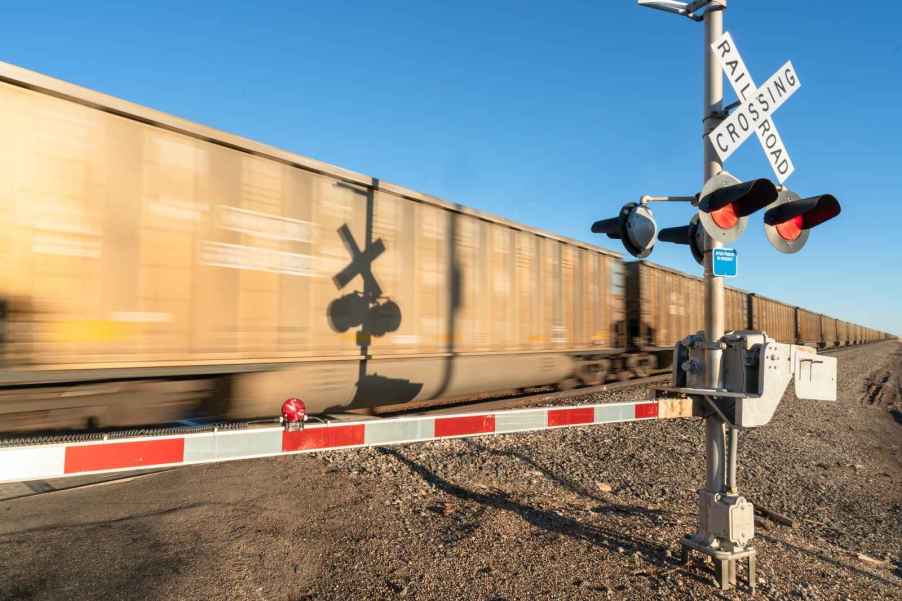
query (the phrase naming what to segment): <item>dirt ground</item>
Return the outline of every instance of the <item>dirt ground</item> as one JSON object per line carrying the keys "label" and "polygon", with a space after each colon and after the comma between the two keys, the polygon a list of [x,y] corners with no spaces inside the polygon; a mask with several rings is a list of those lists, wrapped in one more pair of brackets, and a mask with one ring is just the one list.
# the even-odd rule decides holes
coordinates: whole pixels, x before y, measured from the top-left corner
{"label": "dirt ground", "polygon": [[[696,491],[704,476],[703,423],[695,419],[603,426],[180,468],[130,481],[0,501],[0,599],[239,599],[296,601],[303,599],[749,599],[746,591],[723,593],[714,588],[712,567],[697,561],[683,567],[677,562],[679,538],[694,528]],[[902,599],[902,420],[897,391],[902,378],[901,345],[891,342],[840,351],[839,403],[799,401],[788,392],[772,425],[741,435],[740,491],[753,502],[799,521],[798,529],[763,520],[756,528],[759,571],[757,599]],[[588,401],[643,398],[642,388],[584,399]]]}

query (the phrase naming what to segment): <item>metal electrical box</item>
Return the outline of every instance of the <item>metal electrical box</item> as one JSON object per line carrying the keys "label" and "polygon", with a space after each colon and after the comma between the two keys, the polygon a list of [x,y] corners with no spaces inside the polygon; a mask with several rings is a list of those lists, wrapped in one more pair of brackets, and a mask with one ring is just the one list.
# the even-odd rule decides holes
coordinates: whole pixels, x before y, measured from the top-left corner
{"label": "metal electrical box", "polygon": [[711,504],[708,510],[708,525],[709,533],[728,544],[734,548],[741,548],[750,542],[754,537],[754,505],[741,496],[725,495],[720,497],[716,503]]}
{"label": "metal electrical box", "polygon": [[674,352],[674,390],[696,397],[700,397],[713,406],[725,421],[736,427],[749,428],[767,424],[772,418],[790,381],[795,379],[795,393],[798,398],[814,400],[836,400],[836,358],[819,355],[810,347],[775,342],[763,332],[742,330],[727,333],[717,343],[722,352],[720,380],[716,388],[705,388],[704,365],[705,342],[702,333],[691,335],[676,345]]}

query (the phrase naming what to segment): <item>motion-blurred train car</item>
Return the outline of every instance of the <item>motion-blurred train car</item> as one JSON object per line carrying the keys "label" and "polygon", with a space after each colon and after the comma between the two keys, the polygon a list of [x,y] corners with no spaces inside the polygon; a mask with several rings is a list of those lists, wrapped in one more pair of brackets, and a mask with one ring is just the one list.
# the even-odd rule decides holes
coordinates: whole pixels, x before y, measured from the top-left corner
{"label": "motion-blurred train car", "polygon": [[484,214],[369,177],[233,136],[9,65],[0,65],[0,229],[0,288],[6,333],[0,349],[0,431],[38,425],[117,424],[170,419],[207,403],[232,416],[273,415],[286,396],[304,397],[310,411],[357,408],[551,384],[594,383],[606,378],[610,357],[624,350],[622,262],[618,254]]}

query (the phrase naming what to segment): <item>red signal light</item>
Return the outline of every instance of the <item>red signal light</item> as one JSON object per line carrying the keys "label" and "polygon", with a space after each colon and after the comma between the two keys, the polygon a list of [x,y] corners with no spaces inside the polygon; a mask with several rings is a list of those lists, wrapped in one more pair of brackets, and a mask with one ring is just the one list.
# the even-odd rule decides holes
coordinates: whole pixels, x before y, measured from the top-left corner
{"label": "red signal light", "polygon": [[792,218],[785,222],[776,225],[775,227],[777,232],[783,240],[792,241],[798,239],[802,232],[803,226],[803,219],[801,215]]}
{"label": "red signal light", "polygon": [[736,226],[739,221],[739,217],[736,212],[735,206],[731,203],[709,213],[713,221],[721,228],[726,229],[730,229]]}

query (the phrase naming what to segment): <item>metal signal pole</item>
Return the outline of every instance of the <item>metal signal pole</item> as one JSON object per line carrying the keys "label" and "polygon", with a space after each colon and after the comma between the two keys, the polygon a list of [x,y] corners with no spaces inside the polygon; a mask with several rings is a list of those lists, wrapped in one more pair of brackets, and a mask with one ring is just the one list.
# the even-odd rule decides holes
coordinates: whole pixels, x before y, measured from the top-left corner
{"label": "metal signal pole", "polygon": [[[732,141],[741,126],[746,138],[772,130],[768,115],[780,105],[756,106],[758,96],[749,104],[736,104],[723,109],[723,68],[727,66],[738,97],[746,101],[747,89],[753,86],[731,37],[723,32],[723,18],[728,0],[638,0],[638,5],[686,17],[704,25],[703,184],[701,192],[694,197],[642,195],[641,202],[624,205],[618,218],[595,222],[592,231],[621,239],[631,255],[643,258],[651,252],[657,227],[646,203],[659,200],[693,202],[699,209],[688,226],[665,228],[656,237],[662,241],[689,245],[695,259],[704,265],[705,302],[704,333],[692,333],[674,346],[673,386],[660,391],[690,396],[707,417],[705,431],[706,473],[704,486],[698,490],[698,521],[695,533],[680,540],[684,564],[693,550],[713,558],[720,587],[725,590],[737,584],[737,564],[748,560],[748,585],[753,592],[756,584],[756,550],[750,544],[754,537],[754,505],[739,495],[736,483],[738,451],[738,428],[755,427],[769,422],[791,379],[796,378],[796,390],[813,399],[835,399],[835,360],[814,359],[810,348],[777,342],[763,332],[737,331],[725,338],[725,305],[724,274],[735,275],[735,251],[720,251],[724,242],[733,242],[746,227],[748,215],[766,207],[765,226],[769,241],[781,252],[796,252],[791,246],[779,241],[775,223],[786,223],[802,214],[810,215],[810,228],[839,214],[839,203],[831,194],[800,200],[787,200],[770,180],[762,178],[741,182],[723,170],[722,160],[730,155],[720,141],[728,135]],[[786,78],[779,88],[799,85],[790,61],[773,77]],[[802,360],[824,367],[813,377],[797,378]],[[782,182],[792,169],[788,157],[783,169],[771,166]],[[766,131],[750,125],[761,111],[765,113]],[[769,137],[771,147],[778,142],[776,132]],[[721,361],[726,360],[731,367],[722,372]],[[740,76],[745,78],[745,88],[738,85]],[[638,206],[646,210],[640,216]]]}
{"label": "metal signal pole", "polygon": [[[711,2],[704,14],[704,85],[703,130],[704,162],[703,183],[723,170],[723,166],[706,135],[720,123],[723,97],[723,78],[721,68],[710,45],[721,36],[723,31],[723,13],[726,2]],[[706,234],[704,262],[705,302],[705,336],[707,348],[705,355],[705,380],[708,388],[719,388],[721,353],[718,342],[724,334],[724,279],[713,275],[713,250],[723,244]],[[706,418],[706,489],[712,494],[724,492],[725,432],[724,424],[717,415]]]}

